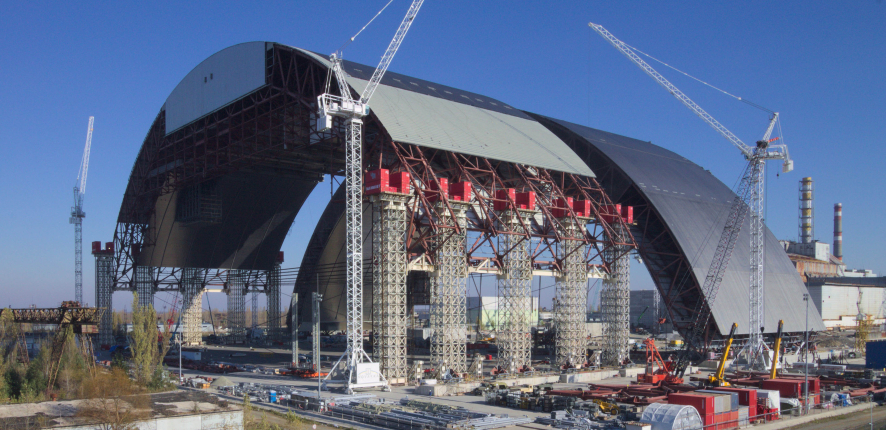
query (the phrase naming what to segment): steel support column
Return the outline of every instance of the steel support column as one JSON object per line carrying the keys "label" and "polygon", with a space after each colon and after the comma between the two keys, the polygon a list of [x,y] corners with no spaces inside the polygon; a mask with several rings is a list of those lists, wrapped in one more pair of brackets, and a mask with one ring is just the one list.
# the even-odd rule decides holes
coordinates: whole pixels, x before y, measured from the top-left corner
{"label": "steel support column", "polygon": [[372,297],[373,359],[379,363],[380,370],[387,378],[390,383],[405,383],[407,374],[406,357],[406,331],[407,325],[406,294],[407,261],[405,248],[406,220],[405,195],[390,193],[382,193],[370,197],[372,208]]}
{"label": "steel support column", "polygon": [[243,275],[237,270],[229,270],[227,273],[227,319],[229,331],[229,338],[232,343],[244,343],[246,338],[245,321],[245,281]]}
{"label": "steel support column", "polygon": [[266,313],[267,319],[267,336],[268,340],[273,342],[281,340],[281,312],[280,308],[281,290],[281,268],[279,263],[275,263],[274,267],[268,272],[267,277],[266,293],[267,297],[267,309]]}
{"label": "steel support column", "polygon": [[193,346],[202,345],[202,322],[203,270],[194,268],[182,268],[181,290],[182,296],[182,331],[184,344]]}
{"label": "steel support column", "polygon": [[431,318],[431,325],[433,332],[431,343],[431,363],[439,369],[451,370],[458,373],[463,373],[467,370],[466,357],[466,342],[467,338],[466,321],[466,287],[468,274],[466,252],[466,212],[469,206],[452,200],[449,204],[451,212],[444,203],[439,203],[435,206],[440,226],[453,226],[457,223],[458,229],[445,229],[438,237],[439,244],[436,253],[436,270],[432,275]]}
{"label": "steel support column", "polygon": [[[603,252],[613,254],[612,258],[603,257],[612,262],[609,278],[604,279],[601,295],[601,306],[603,317],[603,336],[604,340],[602,358],[603,365],[616,366],[622,364],[628,357],[628,341],[630,330],[629,320],[630,312],[630,266],[628,249],[620,246],[613,246]],[[624,227],[616,225],[617,230]]]}
{"label": "steel support column", "polygon": [[108,252],[95,253],[95,277],[96,307],[106,310],[101,315],[98,327],[98,334],[96,338],[99,345],[112,345],[114,341],[112,322],[112,297],[116,267],[113,251]]}
{"label": "steel support column", "polygon": [[149,306],[153,307],[154,299],[154,268],[147,266],[136,266],[136,280],[135,284],[136,292],[138,295],[138,305],[145,308]]}
{"label": "steel support column", "polygon": [[[554,310],[554,321],[556,333],[555,346],[556,362],[562,368],[581,367],[585,360],[586,338],[585,322],[587,318],[587,266],[584,260],[586,245],[584,241],[569,239],[563,239],[557,249],[557,257],[561,264],[560,275],[557,279],[556,290],[556,306]],[[561,234],[565,237],[581,237],[581,226],[576,224],[571,218],[561,218],[560,223],[562,230]]]}
{"label": "steel support column", "polygon": [[528,368],[530,363],[530,343],[529,322],[531,311],[531,285],[532,275],[531,256],[529,252],[529,239],[521,234],[523,230],[522,225],[529,223],[533,213],[529,211],[506,210],[500,213],[501,229],[506,232],[498,236],[498,248],[502,255],[502,266],[498,275],[499,291],[499,313],[496,341],[499,348],[499,367],[511,374]]}

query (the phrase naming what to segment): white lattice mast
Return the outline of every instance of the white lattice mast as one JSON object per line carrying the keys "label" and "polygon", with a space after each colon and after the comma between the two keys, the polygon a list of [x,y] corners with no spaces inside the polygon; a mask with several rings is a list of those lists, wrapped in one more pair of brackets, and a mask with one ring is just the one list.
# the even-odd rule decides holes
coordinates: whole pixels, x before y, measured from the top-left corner
{"label": "white lattice mast", "polygon": [[562,267],[556,283],[556,304],[554,318],[556,332],[555,347],[556,362],[562,368],[581,367],[585,360],[586,340],[585,322],[587,317],[586,307],[587,299],[587,266],[584,258],[586,245],[583,240],[569,239],[583,236],[582,227],[576,224],[574,219],[567,217],[559,219],[560,234],[564,237],[557,248],[557,257],[561,261]]}
{"label": "white lattice mast", "polygon": [[82,285],[82,222],[85,215],[83,207],[83,203],[85,195],[92,136],[93,131],[94,117],[90,116],[88,122],[88,128],[85,146],[76,183],[73,190],[74,198],[74,204],[72,207],[69,222],[75,226],[75,300],[80,303],[83,304]]}
{"label": "white lattice mast", "polygon": [[250,305],[251,313],[251,328],[253,335],[258,327],[258,289],[254,286],[251,295],[250,293],[251,307]]}
{"label": "white lattice mast", "polygon": [[[347,349],[336,365],[345,359],[345,384],[348,392],[356,388],[381,386],[388,387],[387,381],[363,349],[363,251],[363,235],[362,118],[369,114],[369,101],[397,51],[420,8],[424,0],[414,0],[411,5],[376,69],[366,86],[359,100],[353,100],[340,54],[331,54],[332,71],[336,78],[340,95],[332,95],[327,85],[326,92],[318,97],[318,132],[333,128],[332,117],[343,119],[345,131],[345,192],[346,243]],[[327,380],[335,373],[330,372]],[[370,364],[358,369],[364,363]]]}
{"label": "white lattice mast", "polygon": [[405,383],[408,369],[406,361],[407,351],[406,285],[407,269],[407,258],[405,246],[405,235],[407,230],[406,201],[406,194],[384,192],[370,197],[373,212],[372,247],[373,267],[372,288],[373,358],[378,362],[381,371],[391,383]]}
{"label": "white lattice mast", "polygon": [[764,189],[765,161],[760,158],[754,158],[751,162],[753,166],[751,174],[753,178],[751,185],[750,209],[750,277],[749,300],[749,340],[748,344],[750,354],[749,362],[752,367],[758,359],[762,365],[762,353],[767,349],[762,334],[765,325],[764,312],[764,251],[765,245],[763,212],[764,206]]}
{"label": "white lattice mast", "polygon": [[444,202],[438,202],[435,207],[438,222],[441,226],[452,227],[459,226],[458,231],[451,229],[444,229],[438,237],[442,242],[436,252],[436,269],[431,279],[431,326],[433,330],[431,341],[431,362],[436,368],[463,374],[467,369],[466,343],[467,335],[466,318],[467,272],[466,249],[466,213],[468,205],[450,199],[449,204],[450,210]]}
{"label": "white lattice mast", "polygon": [[181,329],[183,334],[182,342],[186,345],[202,345],[202,316],[203,270],[194,268],[183,268],[181,277],[182,303],[182,325]]}
{"label": "white lattice mast", "polygon": [[500,233],[498,241],[499,250],[503,253],[498,282],[499,286],[499,306],[496,341],[499,351],[499,368],[511,374],[528,369],[530,364],[530,335],[529,330],[532,299],[531,292],[532,269],[529,249],[530,239],[523,235],[523,225],[530,222],[531,212],[509,209],[499,213],[502,223],[500,229],[508,233]]}
{"label": "white lattice mast", "polygon": [[[603,336],[602,361],[604,365],[616,366],[622,364],[628,357],[628,342],[630,330],[630,277],[629,248],[625,246],[611,246],[604,250],[606,260],[611,262],[609,277],[604,279],[601,291],[601,306],[603,321]],[[620,224],[616,224],[612,227],[619,230],[619,236],[622,235]]]}

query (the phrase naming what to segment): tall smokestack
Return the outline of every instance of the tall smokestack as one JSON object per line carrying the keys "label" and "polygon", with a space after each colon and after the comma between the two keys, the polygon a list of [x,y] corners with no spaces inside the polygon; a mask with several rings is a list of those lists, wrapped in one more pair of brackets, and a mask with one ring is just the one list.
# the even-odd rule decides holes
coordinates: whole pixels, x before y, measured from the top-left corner
{"label": "tall smokestack", "polygon": [[811,177],[805,177],[800,181],[799,198],[799,243],[812,243],[814,234],[813,188],[813,181]]}
{"label": "tall smokestack", "polygon": [[833,256],[842,261],[843,254],[842,249],[842,204],[837,202],[834,206],[834,216],[833,253],[832,251]]}

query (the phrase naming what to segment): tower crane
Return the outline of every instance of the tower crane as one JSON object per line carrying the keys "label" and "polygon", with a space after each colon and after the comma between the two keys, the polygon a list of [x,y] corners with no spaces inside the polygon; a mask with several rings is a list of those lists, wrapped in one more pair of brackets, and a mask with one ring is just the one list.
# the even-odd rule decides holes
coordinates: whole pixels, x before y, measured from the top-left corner
{"label": "tower crane", "polygon": [[739,150],[747,163],[728,217],[702,288],[702,295],[697,302],[694,320],[690,323],[688,337],[684,345],[684,351],[679,357],[674,371],[681,378],[689,364],[691,354],[703,347],[704,335],[718,291],[747,213],[751,213],[750,236],[749,341],[740,353],[745,352],[751,367],[767,348],[763,341],[762,334],[764,319],[763,307],[764,275],[764,229],[763,220],[765,165],[766,160],[783,160],[782,170],[786,173],[794,169],[786,144],[771,144],[779,138],[770,138],[779,114],[774,112],[763,136],[754,147],[747,145],[643,60],[631,47],[614,36],[601,25],[589,23],[590,27],[605,39],[688,108],[723,136]]}
{"label": "tower crane", "polygon": [[86,188],[87,175],[94,121],[94,117],[90,116],[88,122],[88,128],[85,146],[77,178],[73,191],[74,197],[74,204],[71,210],[71,215],[69,219],[69,223],[75,225],[75,301],[83,304],[82,289],[82,221],[85,216],[83,208],[83,204]]}
{"label": "tower crane", "polygon": [[331,93],[328,79],[325,93],[318,96],[318,131],[332,129],[332,117],[341,118],[345,129],[346,242],[347,324],[347,350],[333,367],[333,370],[345,359],[344,384],[349,394],[355,388],[365,388],[381,386],[389,390],[388,382],[363,349],[363,268],[362,205],[363,201],[362,154],[362,118],[370,114],[369,102],[416,16],[424,0],[413,0],[406,14],[359,99],[353,99],[347,80],[347,73],[343,70],[341,52],[334,53],[329,57],[339,89],[339,97]]}

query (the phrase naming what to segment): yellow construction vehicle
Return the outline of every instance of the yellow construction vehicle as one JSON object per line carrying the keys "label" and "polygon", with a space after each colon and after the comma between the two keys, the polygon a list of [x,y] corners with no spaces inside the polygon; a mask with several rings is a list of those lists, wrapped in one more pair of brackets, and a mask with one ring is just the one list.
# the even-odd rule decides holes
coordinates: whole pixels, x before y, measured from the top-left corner
{"label": "yellow construction vehicle", "polygon": [[779,320],[775,343],[773,352],[773,356],[771,368],[770,373],[770,379],[775,379],[777,374],[777,366],[781,347],[783,320]]}
{"label": "yellow construction vehicle", "polygon": [[724,375],[725,367],[733,341],[735,332],[737,328],[737,323],[733,323],[729,336],[727,340],[719,363],[716,372],[708,376],[707,385],[714,387],[726,387],[730,386],[730,383],[724,379]]}
{"label": "yellow construction vehicle", "polygon": [[601,399],[592,399],[592,402],[596,403],[600,408],[602,412],[611,415],[619,415],[619,409],[616,404],[607,402]]}

